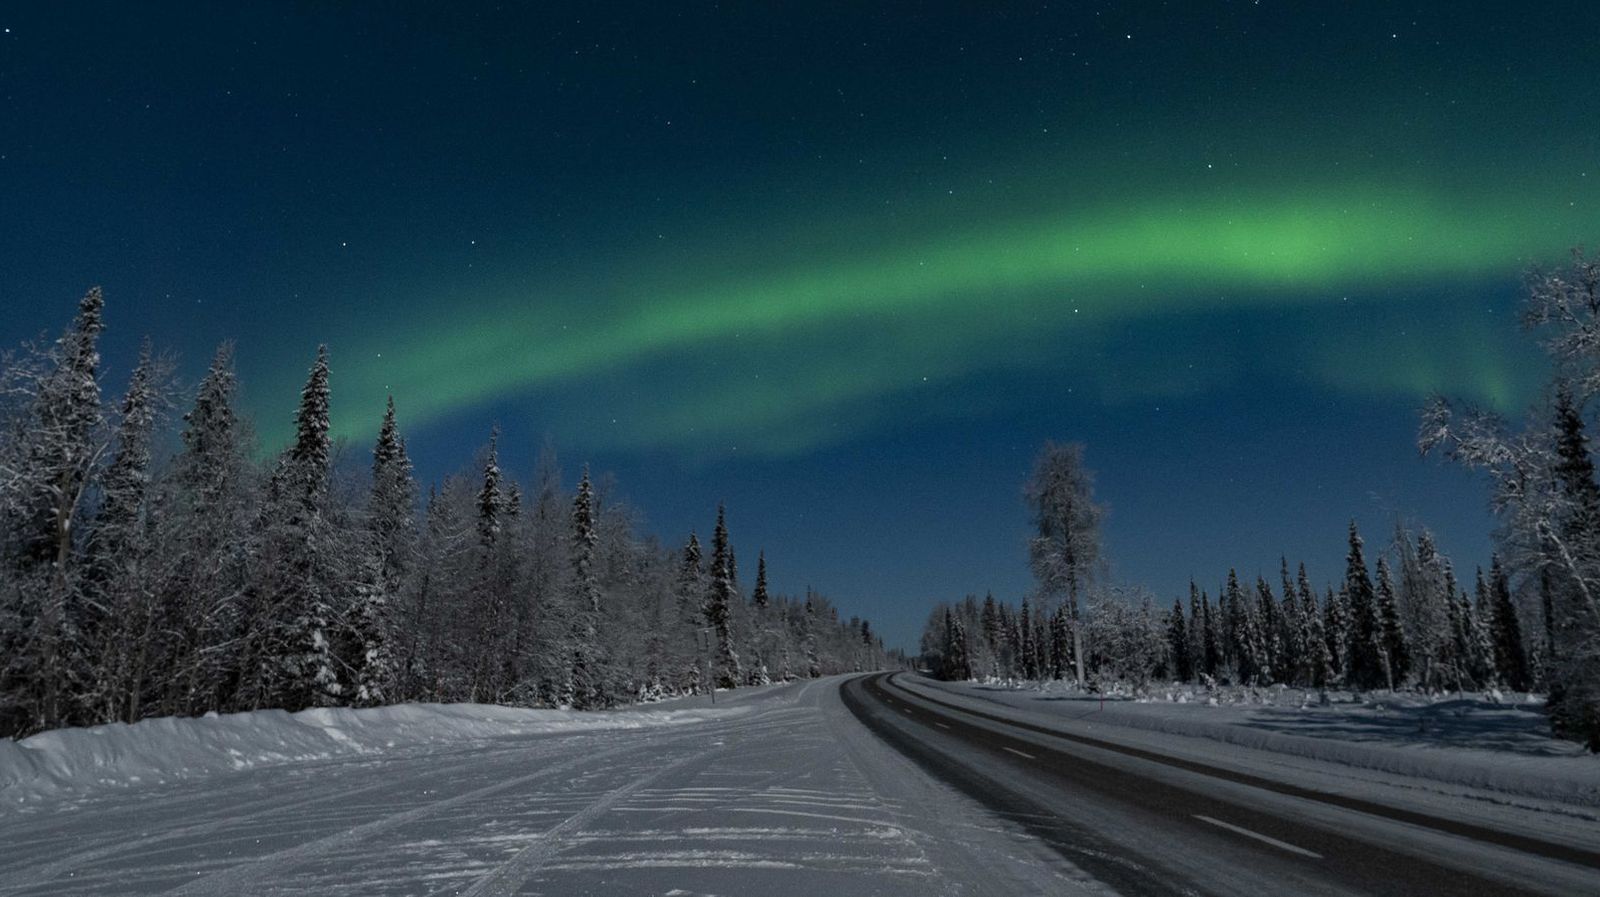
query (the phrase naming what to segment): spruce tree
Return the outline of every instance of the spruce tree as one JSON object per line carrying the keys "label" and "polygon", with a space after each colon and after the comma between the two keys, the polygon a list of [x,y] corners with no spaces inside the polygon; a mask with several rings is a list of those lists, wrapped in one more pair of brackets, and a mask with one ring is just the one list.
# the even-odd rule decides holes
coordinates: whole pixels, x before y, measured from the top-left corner
{"label": "spruce tree", "polygon": [[88,548],[90,572],[83,624],[87,642],[95,652],[82,689],[87,719],[98,723],[136,720],[140,695],[146,688],[156,623],[153,588],[150,492],[153,432],[158,410],[155,364],[148,339],[144,344],[123,400],[114,456],[101,479],[101,504],[95,517]]}
{"label": "spruce tree", "polygon": [[1305,683],[1308,687],[1319,688],[1325,687],[1334,677],[1333,657],[1323,615],[1319,610],[1315,594],[1310,585],[1304,562],[1298,565],[1296,582],[1303,632],[1302,638],[1308,653],[1305,669]]}
{"label": "spruce tree", "polygon": [[1258,576],[1257,587],[1258,616],[1262,643],[1262,681],[1267,684],[1282,680],[1284,649],[1277,604],[1270,587],[1264,577]]}
{"label": "spruce tree", "polygon": [[702,642],[702,629],[707,628],[706,587],[702,550],[696,534],[691,532],[681,554],[674,588],[677,606],[678,630],[683,633],[680,689],[686,692],[697,692],[704,684],[706,658],[700,646]]}
{"label": "spruce tree", "polygon": [[1477,687],[1485,689],[1492,687],[1501,681],[1499,672],[1495,664],[1495,651],[1490,629],[1490,619],[1492,612],[1490,591],[1480,566],[1476,571],[1475,592],[1476,605],[1465,608],[1468,619],[1468,639],[1470,643],[1471,673]]}
{"label": "spruce tree", "polygon": [[385,581],[393,587],[404,577],[413,548],[416,486],[404,439],[399,434],[393,396],[388,399],[378,438],[373,450],[372,485],[368,501],[368,527]]}
{"label": "spruce tree", "polygon": [[1337,594],[1329,587],[1326,591],[1324,603],[1324,640],[1328,650],[1328,684],[1341,684],[1347,682],[1351,649],[1350,644],[1351,632],[1348,597],[1344,587]]}
{"label": "spruce tree", "polygon": [[1025,596],[1022,601],[1018,624],[1021,641],[1019,647],[1023,678],[1030,681],[1038,680],[1040,676],[1034,642],[1034,629],[1029,599]]}
{"label": "spruce tree", "polygon": [[279,459],[269,483],[259,547],[252,551],[252,599],[245,633],[246,683],[241,695],[243,710],[277,706],[292,710],[337,703],[342,693],[333,641],[338,587],[344,580],[332,567],[342,559],[325,512],[331,460],[329,363],[326,346],[319,346],[295,415],[295,439]]}
{"label": "spruce tree", "polygon": [[1072,662],[1069,629],[1066,615],[1063,608],[1057,608],[1050,618],[1049,625],[1049,661],[1051,678],[1057,680],[1063,679],[1070,663]]}
{"label": "spruce tree", "polygon": [[1230,568],[1222,599],[1226,609],[1227,627],[1233,647],[1235,682],[1242,685],[1265,684],[1262,678],[1263,662],[1263,649],[1259,627],[1250,602],[1243,594],[1235,570]]}
{"label": "spruce tree", "polygon": [[1181,601],[1175,600],[1169,621],[1168,636],[1170,655],[1172,659],[1172,673],[1179,682],[1189,682],[1193,677],[1193,667],[1190,653],[1189,640]]}
{"label": "spruce tree", "polygon": [[394,401],[390,396],[373,452],[372,484],[368,499],[366,523],[370,544],[366,574],[357,589],[355,606],[352,610],[348,627],[349,657],[346,662],[354,689],[353,700],[358,706],[375,706],[395,699],[398,673],[395,649],[397,622],[395,618],[400,589],[411,561],[413,541],[415,486],[403,439],[399,436]]}
{"label": "spruce tree", "polygon": [[104,304],[101,289],[95,286],[80,301],[75,319],[47,354],[48,367],[30,399],[29,422],[10,452],[20,456],[20,465],[7,489],[17,497],[9,502],[3,542],[18,607],[6,617],[16,622],[0,631],[0,734],[23,734],[72,722],[73,673],[87,666],[90,649],[76,625],[83,617],[77,534],[96,466],[104,448],[98,373]]}
{"label": "spruce tree", "polygon": [[1200,596],[1202,624],[1202,656],[1204,672],[1213,679],[1218,676],[1222,665],[1216,619],[1207,593],[1202,591]]}
{"label": "spruce tree", "polygon": [[[466,630],[473,647],[465,666],[469,675],[468,700],[475,702],[494,702],[504,687],[501,674],[508,652],[510,585],[506,577],[509,547],[503,544],[506,510],[503,476],[498,457],[499,430],[496,425],[491,431],[475,502],[475,562],[468,573],[471,588],[464,597],[470,609]],[[574,702],[570,693],[565,696],[569,704]]]}
{"label": "spruce tree", "polygon": [[1493,555],[1491,559],[1489,625],[1496,667],[1505,685],[1513,691],[1526,692],[1532,687],[1529,665],[1523,642],[1520,624],[1516,608],[1512,601],[1507,577],[1498,555]]}
{"label": "spruce tree", "polygon": [[601,610],[601,595],[596,565],[597,539],[593,489],[587,465],[585,466],[573,504],[571,519],[572,594],[569,608],[573,618],[572,635],[571,702],[576,709],[596,709],[607,705],[609,701],[599,644],[598,632]]}
{"label": "spruce tree", "polygon": [[1404,682],[1410,667],[1410,656],[1400,619],[1395,589],[1391,572],[1386,559],[1380,555],[1377,564],[1376,596],[1382,654],[1388,673],[1388,686],[1391,690]]}
{"label": "spruce tree", "polygon": [[[292,678],[286,683],[289,707],[336,704],[342,692],[331,637],[337,612],[335,586],[338,579],[333,570],[328,523],[323,514],[331,470],[331,439],[329,358],[326,346],[319,346],[296,416],[296,438],[282,467],[288,513],[286,537],[296,543],[289,551],[298,567],[286,604],[294,610],[288,616],[292,626],[291,643]],[[297,585],[305,590],[298,597],[292,593]]]}
{"label": "spruce tree", "polygon": [[1282,634],[1284,657],[1278,671],[1280,681],[1289,684],[1306,684],[1305,670],[1307,663],[1307,650],[1303,623],[1294,585],[1290,577],[1286,557],[1280,556],[1280,569],[1281,597],[1278,619]]}
{"label": "spruce tree", "polygon": [[802,649],[806,662],[806,674],[808,678],[818,678],[823,674],[817,640],[817,629],[819,622],[813,593],[808,589],[802,617]]}
{"label": "spruce tree", "polygon": [[[251,552],[261,540],[239,538],[253,514],[254,488],[246,429],[232,407],[236,388],[231,343],[220,344],[184,418],[180,450],[156,498],[163,510],[156,522],[155,541],[161,546],[155,598],[158,638],[152,648],[151,667],[166,670],[164,681],[152,694],[152,712],[193,715],[222,706],[245,709],[255,705],[242,693],[247,685],[257,681],[249,661],[254,630],[245,628],[246,621],[263,619],[252,612],[263,607],[263,589],[251,575]],[[221,650],[230,641],[236,650]]]}
{"label": "spruce tree", "polygon": [[730,567],[731,551],[724,507],[719,505],[717,522],[713,539],[713,555],[710,588],[707,601],[707,621],[716,638],[715,680],[718,688],[737,688],[741,678],[739,657],[734,647],[732,609],[737,600]]}
{"label": "spruce tree", "polygon": [[762,611],[766,611],[770,605],[770,599],[768,591],[766,563],[764,557],[764,551],[760,551],[758,555],[757,577],[751,600],[752,606]]}
{"label": "spruce tree", "polygon": [[1382,634],[1375,593],[1363,556],[1363,542],[1353,521],[1349,529],[1349,549],[1344,589],[1349,604],[1350,620],[1348,674],[1347,681],[1352,687],[1364,690],[1386,687],[1389,677],[1381,654]]}

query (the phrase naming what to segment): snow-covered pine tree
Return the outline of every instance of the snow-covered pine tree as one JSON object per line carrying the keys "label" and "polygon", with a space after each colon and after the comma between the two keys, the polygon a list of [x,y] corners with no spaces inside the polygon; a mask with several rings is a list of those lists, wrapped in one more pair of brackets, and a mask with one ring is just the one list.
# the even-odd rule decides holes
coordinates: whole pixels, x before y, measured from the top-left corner
{"label": "snow-covered pine tree", "polygon": [[83,617],[78,528],[87,505],[86,499],[107,444],[98,379],[99,338],[103,328],[103,294],[96,286],[81,298],[75,319],[36,367],[18,370],[21,381],[9,386],[28,397],[24,419],[6,453],[15,459],[7,464],[0,542],[8,584],[0,613],[0,735],[20,735],[72,722],[73,671],[83,669],[91,650],[74,624]]}
{"label": "snow-covered pine tree", "polygon": [[802,649],[806,662],[806,677],[817,678],[823,674],[818,646],[817,629],[820,623],[817,612],[815,595],[808,587],[802,620]]}
{"label": "snow-covered pine tree", "polygon": [[1239,591],[1235,581],[1235,588],[1230,591],[1225,582],[1219,588],[1216,618],[1220,663],[1219,668],[1228,680],[1235,683],[1239,681],[1240,644],[1242,635],[1241,621],[1232,599]]}
{"label": "snow-covered pine tree", "polygon": [[[570,625],[565,604],[565,579],[570,571],[570,511],[562,486],[561,468],[554,447],[547,442],[541,447],[536,460],[534,481],[536,491],[527,527],[526,558],[523,566],[522,593],[523,612],[518,614],[519,640],[530,656],[524,660],[535,679],[533,690],[536,700],[547,705],[563,703],[570,672]],[[668,644],[679,630],[673,627]]]}
{"label": "snow-covered pine tree", "polygon": [[146,339],[124,395],[114,455],[100,480],[101,501],[89,536],[85,616],[80,625],[94,653],[79,692],[84,718],[95,723],[135,720],[138,715],[141,694],[146,690],[156,623],[153,573],[150,561],[153,548],[150,491],[154,427],[162,400],[156,380],[158,376],[150,342]]}
{"label": "snow-covered pine tree", "polygon": [[992,592],[988,592],[983,603],[980,617],[982,638],[992,654],[997,652],[1003,627],[998,606]]}
{"label": "snow-covered pine tree", "polygon": [[1349,548],[1344,588],[1349,604],[1350,620],[1349,653],[1347,682],[1356,689],[1367,690],[1386,687],[1389,679],[1382,651],[1382,632],[1374,589],[1363,557],[1363,542],[1353,520],[1349,528]]}
{"label": "snow-covered pine tree", "polygon": [[1286,684],[1305,685],[1304,673],[1307,663],[1307,653],[1303,621],[1293,582],[1290,577],[1286,557],[1280,556],[1280,571],[1281,597],[1278,616],[1284,655],[1277,670],[1280,681]]}
{"label": "snow-covered pine tree", "polygon": [[1296,584],[1300,607],[1304,641],[1308,654],[1304,672],[1304,680],[1307,687],[1324,688],[1334,677],[1334,662],[1330,647],[1330,640],[1303,562],[1298,565]]}
{"label": "snow-covered pine tree", "polygon": [[674,588],[677,606],[677,629],[680,634],[680,689],[687,693],[697,692],[704,686],[708,660],[701,646],[704,642],[702,630],[708,628],[706,600],[708,589],[706,583],[702,549],[696,533],[691,532],[680,557]]}
{"label": "snow-covered pine tree", "polygon": [[1236,683],[1246,685],[1264,684],[1262,673],[1264,660],[1260,633],[1251,602],[1244,596],[1235,569],[1230,569],[1222,600],[1227,608],[1228,630],[1232,635],[1234,663],[1234,679]]}
{"label": "snow-covered pine tree", "polygon": [[1347,679],[1350,654],[1351,633],[1348,595],[1343,587],[1337,594],[1329,586],[1324,599],[1324,641],[1328,650],[1328,671],[1327,684],[1343,684]]}
{"label": "snow-covered pine tree", "polygon": [[1020,641],[1019,648],[1021,673],[1024,679],[1030,681],[1037,680],[1041,677],[1037,662],[1037,654],[1034,647],[1034,628],[1029,598],[1024,595],[1018,619]]}
{"label": "snow-covered pine tree", "polygon": [[337,591],[350,581],[335,565],[347,561],[346,546],[337,544],[337,533],[326,516],[331,456],[328,355],[325,347],[319,347],[295,414],[295,439],[280,457],[269,482],[258,528],[249,550],[251,568],[243,639],[240,709],[277,707],[293,710],[339,702],[342,690],[334,644],[334,625],[348,596]]}
{"label": "snow-covered pine tree", "polygon": [[1380,631],[1381,659],[1385,662],[1388,675],[1388,687],[1392,689],[1403,684],[1410,671],[1410,655],[1400,617],[1393,578],[1386,558],[1380,554],[1377,565],[1376,600]]}
{"label": "snow-covered pine tree", "polygon": [[1517,611],[1512,599],[1507,576],[1499,557],[1496,553],[1491,557],[1489,625],[1496,667],[1504,684],[1514,691],[1528,691],[1532,686],[1529,663],[1524,645]]}
{"label": "snow-covered pine tree", "polygon": [[594,492],[588,468],[586,464],[573,503],[571,522],[572,536],[571,612],[574,619],[572,661],[572,705],[579,709],[593,709],[607,706],[611,700],[599,639],[599,626],[601,610],[601,593],[596,567],[598,540],[595,524]]}
{"label": "snow-covered pine tree", "polygon": [[353,692],[351,698],[359,706],[376,706],[397,698],[396,611],[400,593],[411,563],[414,546],[414,513],[416,489],[404,441],[399,435],[393,396],[388,399],[373,454],[372,481],[367,504],[366,524],[368,555],[347,624],[348,656],[345,661]]}
{"label": "snow-covered pine tree", "polygon": [[1276,599],[1264,577],[1258,576],[1257,587],[1257,609],[1262,647],[1262,680],[1265,685],[1284,679],[1282,668],[1284,649]]}
{"label": "snow-covered pine tree", "polygon": [[1035,652],[1035,667],[1038,671],[1041,680],[1050,676],[1050,641],[1049,623],[1046,615],[1042,610],[1035,614],[1033,644]]}
{"label": "snow-covered pine tree", "polygon": [[771,682],[769,665],[778,652],[772,619],[771,599],[768,591],[766,565],[763,551],[759,551],[756,581],[747,610],[747,624],[746,629],[749,633],[750,664],[747,674],[747,682],[752,685],[765,685]]}
{"label": "snow-covered pine tree", "polygon": [[1207,593],[1202,591],[1200,595],[1202,627],[1202,663],[1205,674],[1215,679],[1222,673],[1222,652],[1219,644],[1217,620]]}
{"label": "snow-covered pine tree", "polygon": [[1461,610],[1464,647],[1467,660],[1466,667],[1475,687],[1482,689],[1494,688],[1500,680],[1494,664],[1494,647],[1489,632],[1488,617],[1491,612],[1489,588],[1482,569],[1478,567],[1475,572],[1474,601],[1468,601],[1463,592]]}
{"label": "snow-covered pine tree", "polygon": [[510,547],[503,544],[503,533],[506,522],[506,501],[498,450],[499,429],[492,429],[484,460],[481,482],[476,498],[477,561],[471,600],[470,642],[460,648],[468,660],[464,665],[471,669],[469,700],[475,702],[496,701],[507,684],[503,680],[504,665],[508,659],[511,587],[506,577]]}
{"label": "snow-covered pine tree", "polygon": [[224,342],[218,348],[184,419],[180,450],[167,477],[158,483],[156,530],[154,538],[156,641],[150,668],[165,672],[151,689],[151,705],[135,713],[196,714],[220,707],[246,707],[240,691],[249,681],[241,656],[249,647],[246,610],[260,601],[259,588],[248,590],[250,554],[260,542],[249,530],[255,513],[256,484],[249,458],[247,427],[234,410],[235,379],[232,344]]}
{"label": "snow-covered pine tree", "polygon": [[398,585],[407,571],[414,548],[417,491],[411,462],[407,454],[405,442],[398,429],[394,399],[389,396],[378,438],[373,448],[372,482],[367,509],[367,527],[380,563],[380,571],[387,582]]}
{"label": "snow-covered pine tree", "polygon": [[770,606],[770,599],[767,581],[767,569],[763,550],[758,555],[757,579],[752,595],[751,602],[753,607],[765,610]]}
{"label": "snow-covered pine tree", "polygon": [[715,686],[722,688],[734,688],[740,684],[741,676],[740,660],[734,646],[732,608],[737,600],[730,566],[731,550],[725,519],[725,508],[719,504],[717,522],[713,537],[713,550],[711,576],[706,604],[708,625],[712,628],[716,641],[716,656],[714,662]]}
{"label": "snow-covered pine tree", "polygon": [[268,526],[277,568],[267,580],[274,584],[258,658],[263,684],[261,705],[293,710],[342,702],[343,691],[333,641],[335,623],[343,611],[339,585],[349,581],[333,568],[336,561],[345,559],[325,513],[331,470],[330,370],[327,346],[319,346],[296,412],[296,438],[282,458],[269,485]]}
{"label": "snow-covered pine tree", "polygon": [[1189,682],[1193,677],[1193,668],[1190,652],[1190,644],[1181,601],[1175,599],[1168,626],[1168,640],[1171,659],[1171,673],[1179,682]]}
{"label": "snow-covered pine tree", "polygon": [[1049,661],[1051,679],[1062,680],[1073,661],[1071,655],[1071,642],[1067,618],[1064,609],[1058,607],[1050,617],[1049,628]]}

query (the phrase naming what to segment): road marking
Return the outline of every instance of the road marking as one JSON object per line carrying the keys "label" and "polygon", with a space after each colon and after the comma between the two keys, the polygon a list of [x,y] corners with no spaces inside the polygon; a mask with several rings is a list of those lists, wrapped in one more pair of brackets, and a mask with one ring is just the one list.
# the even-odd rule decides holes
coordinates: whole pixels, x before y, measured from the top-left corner
{"label": "road marking", "polygon": [[949,729],[951,727],[941,722],[936,721],[935,724],[941,728]]}
{"label": "road marking", "polygon": [[1037,758],[1027,753],[1008,747],[1003,747],[1003,749],[1011,753],[1029,760],[1034,760]]}
{"label": "road marking", "polygon": [[914,715],[912,711],[910,709],[906,708],[902,708],[904,712],[908,715]]}
{"label": "road marking", "polygon": [[1204,815],[1194,814],[1194,818],[1296,854],[1316,859],[1323,859],[1322,855],[1214,818]]}

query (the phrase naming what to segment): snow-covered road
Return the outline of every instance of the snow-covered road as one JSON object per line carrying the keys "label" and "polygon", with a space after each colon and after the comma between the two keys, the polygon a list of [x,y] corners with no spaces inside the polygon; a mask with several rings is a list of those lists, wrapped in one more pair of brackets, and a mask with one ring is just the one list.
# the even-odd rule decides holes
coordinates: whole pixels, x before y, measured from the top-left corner
{"label": "snow-covered road", "polygon": [[[397,721],[506,716],[481,726],[566,726],[553,731],[467,736],[455,744],[411,729],[375,754],[281,760],[273,765],[118,787],[80,769],[116,754],[80,750],[133,736],[84,730],[60,739],[89,788],[48,794],[0,809],[0,895],[165,893],[230,897],[247,894],[849,895],[1136,894],[1600,893],[1600,827],[1589,810],[1445,791],[1339,766],[1244,759],[1235,745],[1197,754],[1173,735],[1129,734],[1021,712],[900,677],[847,677],[736,693],[713,709],[630,710],[551,721],[534,713],[459,706],[346,712],[341,722],[364,721],[368,741]],[[298,733],[321,717],[159,723],[152,737],[266,726]],[[141,771],[162,767],[146,748],[133,762]]]}
{"label": "snow-covered road", "polygon": [[388,757],[291,764],[211,776],[180,785],[149,786],[0,812],[0,894],[498,894],[697,894],[806,895],[1093,892],[1100,889],[1051,851],[931,778],[867,731],[841,703],[837,679],[739,697],[753,706],[746,714],[690,726],[512,737]]}

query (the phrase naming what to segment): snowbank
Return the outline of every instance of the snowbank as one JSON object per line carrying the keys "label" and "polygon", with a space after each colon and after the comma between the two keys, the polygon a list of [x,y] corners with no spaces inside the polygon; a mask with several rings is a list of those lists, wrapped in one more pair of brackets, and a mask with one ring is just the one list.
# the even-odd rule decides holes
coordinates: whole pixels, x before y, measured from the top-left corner
{"label": "snowbank", "polygon": [[[1194,752],[1233,765],[1251,765],[1239,748],[1445,784],[1589,807],[1600,807],[1600,758],[1586,753],[1580,745],[1550,737],[1540,702],[1526,696],[1510,701],[1474,694],[1433,697],[1405,693],[1357,695],[1331,692],[1329,704],[1321,704],[1318,693],[1286,688],[1213,690],[1187,686],[1156,686],[1140,697],[1088,695],[1060,682],[1011,686],[999,684],[953,683],[903,677],[901,682],[993,712],[997,703],[1018,714],[1110,740],[1128,740],[1116,730],[1134,730],[1193,738]],[[1228,747],[1214,752],[1198,746],[1202,740]]]}
{"label": "snowbank", "polygon": [[372,755],[499,737],[682,725],[748,713],[750,706],[662,710],[628,710],[596,713],[556,710],[537,710],[474,704],[405,704],[371,709],[315,709],[294,713],[272,710],[191,718],[164,717],[133,723],[48,731],[19,741],[0,739],[0,807],[101,788],[164,783],[268,765]]}

